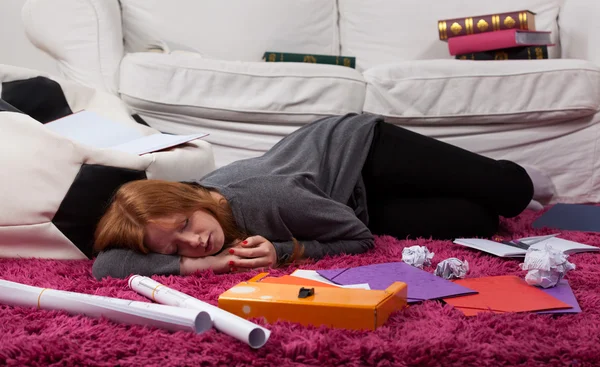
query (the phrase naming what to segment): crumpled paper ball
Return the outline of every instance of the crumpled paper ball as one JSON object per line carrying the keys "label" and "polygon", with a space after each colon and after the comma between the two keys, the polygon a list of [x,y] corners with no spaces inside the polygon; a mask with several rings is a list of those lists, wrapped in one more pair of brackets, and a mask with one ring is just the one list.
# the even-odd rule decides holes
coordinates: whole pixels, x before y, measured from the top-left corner
{"label": "crumpled paper ball", "polygon": [[425,246],[412,246],[403,249],[402,254],[402,261],[408,264],[421,269],[425,266],[431,266],[431,260],[435,254],[429,251]]}
{"label": "crumpled paper ball", "polygon": [[457,258],[449,258],[439,262],[435,270],[434,274],[445,279],[464,278],[469,269],[469,265],[467,261],[462,261]]}
{"label": "crumpled paper ball", "polygon": [[524,259],[524,263],[520,264],[521,269],[528,270],[524,280],[529,284],[546,288],[554,287],[565,275],[569,271],[575,269],[575,265],[571,263],[567,260],[568,256],[562,252],[553,248],[551,245],[547,244],[544,248],[540,249],[533,248],[529,248]]}

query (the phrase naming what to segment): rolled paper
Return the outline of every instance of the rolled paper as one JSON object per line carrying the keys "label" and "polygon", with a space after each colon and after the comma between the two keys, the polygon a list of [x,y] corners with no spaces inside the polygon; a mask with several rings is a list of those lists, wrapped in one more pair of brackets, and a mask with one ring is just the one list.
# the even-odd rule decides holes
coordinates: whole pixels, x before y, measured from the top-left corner
{"label": "rolled paper", "polygon": [[430,253],[430,251],[424,246],[412,246],[403,249],[402,254],[402,261],[408,264],[421,269],[425,266],[430,266],[434,253]]}
{"label": "rolled paper", "polygon": [[262,347],[267,341],[270,335],[269,330],[249,321],[210,304],[178,291],[165,286],[147,277],[138,275],[134,275],[129,278],[129,285],[131,289],[157,302],[162,304],[205,311],[209,314],[216,329],[243,342],[256,349]]}
{"label": "rolled paper", "polygon": [[449,258],[441,261],[437,266],[434,273],[434,274],[445,279],[464,278],[469,269],[468,261],[462,261],[457,258]]}
{"label": "rolled paper", "polygon": [[166,329],[172,331],[191,331],[197,333],[201,333],[213,327],[209,313],[199,310],[185,310],[175,307],[109,297],[57,290],[26,285],[0,279],[0,302],[7,305],[29,307],[35,307],[39,309],[54,310],[62,310],[72,314],[80,314],[96,318],[103,317],[116,321],[128,324],[147,325]]}
{"label": "rolled paper", "polygon": [[547,244],[542,249],[529,247],[524,260],[524,263],[520,264],[521,269],[528,270],[524,280],[531,285],[539,286],[543,288],[548,288],[556,286],[568,271],[575,269],[575,265],[571,263],[567,260],[568,256],[561,251],[554,249],[551,245]]}

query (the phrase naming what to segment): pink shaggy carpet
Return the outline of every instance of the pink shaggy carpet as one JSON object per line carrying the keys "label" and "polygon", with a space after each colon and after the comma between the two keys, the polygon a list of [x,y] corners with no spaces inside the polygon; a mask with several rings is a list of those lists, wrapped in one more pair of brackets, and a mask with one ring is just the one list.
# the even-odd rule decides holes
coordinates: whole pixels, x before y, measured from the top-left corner
{"label": "pink shaggy carpet", "polygon": [[[363,366],[592,366],[600,363],[600,254],[575,254],[569,258],[578,267],[567,275],[583,311],[579,314],[558,316],[531,314],[485,314],[467,318],[450,306],[436,301],[428,301],[393,314],[386,325],[373,332],[309,327],[283,322],[268,325],[273,335],[263,348],[255,350],[225,335],[212,330],[200,335],[184,332],[173,333],[158,329],[118,324],[108,320],[69,315],[63,312],[16,307],[0,306],[0,365],[19,366]],[[0,276],[5,279],[43,287],[139,300],[146,300],[128,289],[126,281],[113,279],[97,282],[91,275],[91,261],[59,261],[24,259],[2,259],[0,263]],[[329,258],[301,266],[310,269],[322,269],[370,264],[400,260],[403,246],[424,245],[436,254],[430,272],[440,260],[450,257],[467,259],[471,267],[468,277],[510,274],[524,276],[518,267],[519,261],[498,258],[457,246],[448,241],[435,241],[424,239],[413,241],[382,237],[376,240],[376,250],[361,256],[344,256]],[[155,277],[158,281],[216,305],[218,295],[230,287],[256,273],[221,275],[205,272],[189,277]],[[548,234],[551,230],[531,230],[530,223],[540,214],[526,211],[520,217],[502,222],[504,234],[522,236]],[[563,237],[600,247],[600,234],[564,232]],[[293,268],[273,270],[272,275],[282,275],[292,272]]]}

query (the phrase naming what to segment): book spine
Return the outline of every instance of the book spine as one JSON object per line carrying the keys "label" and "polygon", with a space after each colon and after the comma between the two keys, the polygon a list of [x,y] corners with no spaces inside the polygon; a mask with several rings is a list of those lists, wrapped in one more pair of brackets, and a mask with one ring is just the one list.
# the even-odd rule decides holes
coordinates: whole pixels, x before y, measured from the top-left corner
{"label": "book spine", "polygon": [[519,46],[516,41],[516,34],[517,30],[508,30],[493,32],[482,33],[473,35],[458,37],[453,37],[448,40],[448,46],[450,55],[457,55],[473,53],[494,50],[510,48]]}
{"label": "book spine", "polygon": [[282,53],[280,52],[265,52],[262,59],[267,62],[296,62],[325,64],[345,66],[355,68],[356,64],[356,58],[347,56],[320,55],[310,54]]}
{"label": "book spine", "polygon": [[520,11],[516,12],[510,12],[491,15],[476,16],[472,17],[449,19],[438,21],[439,40],[448,40],[449,38],[474,34],[510,29],[535,30],[534,13],[527,11]]}
{"label": "book spine", "polygon": [[456,54],[456,59],[465,60],[514,60],[523,59],[527,60],[538,59],[548,59],[548,48],[545,46],[537,46],[519,47],[497,50],[488,51],[457,55]]}

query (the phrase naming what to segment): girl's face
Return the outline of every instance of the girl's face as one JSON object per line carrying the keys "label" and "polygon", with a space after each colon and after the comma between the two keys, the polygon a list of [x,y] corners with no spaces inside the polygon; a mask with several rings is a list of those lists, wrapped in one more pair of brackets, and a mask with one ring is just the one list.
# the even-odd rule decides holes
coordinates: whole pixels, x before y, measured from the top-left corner
{"label": "girl's face", "polygon": [[144,243],[152,252],[171,255],[178,255],[195,258],[213,255],[219,252],[222,248],[224,244],[224,233],[221,226],[214,216],[202,210],[198,210],[188,217],[180,214],[162,217],[157,222],[149,223],[145,229]]}

